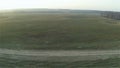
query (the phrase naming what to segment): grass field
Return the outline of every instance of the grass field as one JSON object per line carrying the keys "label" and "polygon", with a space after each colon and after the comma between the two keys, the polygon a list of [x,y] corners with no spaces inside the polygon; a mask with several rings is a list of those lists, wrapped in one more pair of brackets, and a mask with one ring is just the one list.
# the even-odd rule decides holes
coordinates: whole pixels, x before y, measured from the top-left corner
{"label": "grass field", "polygon": [[[120,21],[106,18],[100,16],[100,14],[95,11],[93,12],[87,11],[67,12],[49,11],[51,12],[45,11],[47,12],[41,11],[39,12],[35,10],[34,12],[29,10],[30,11],[24,10],[24,12],[19,10],[19,11],[4,12],[0,12],[0,68],[120,68],[120,54],[112,51],[117,50],[118,50],[119,53],[120,46]],[[63,51],[67,51],[70,53],[56,52],[60,50]],[[72,54],[74,53],[69,52],[73,50],[74,51],[78,51],[77,53],[75,52],[73,56]],[[80,52],[83,51],[79,56],[75,56],[75,55]],[[104,51],[106,52],[107,50],[111,50],[106,53],[102,52],[98,51]],[[52,50],[55,51],[56,54],[52,53]],[[44,52],[37,53],[41,50]],[[90,52],[89,51],[89,50],[94,52],[94,54]],[[85,49],[88,52],[84,53]],[[43,51],[45,51],[48,50],[48,53]],[[101,53],[105,53],[103,54],[101,56]],[[16,49],[17,50],[12,50],[12,49]],[[38,52],[35,51],[37,50]],[[110,53],[112,52],[113,54]],[[49,55],[54,55],[52,56]]]}
{"label": "grass field", "polygon": [[28,60],[22,60],[10,59],[4,57],[0,58],[1,63],[0,61],[0,67],[3,68],[16,68],[14,67],[21,68],[119,68],[120,66],[120,58],[111,58],[105,59],[91,60],[80,61],[78,60],[79,61],[65,62],[59,62],[59,58],[58,60],[57,58],[58,62],[56,61],[57,62],[53,61],[41,61],[37,60],[39,61],[36,61],[32,60],[34,61]]}
{"label": "grass field", "polygon": [[0,20],[0,48],[17,49],[25,49],[32,50],[30,49],[38,50],[42,50],[40,49],[47,50],[88,50],[99,49],[103,50],[110,49],[120,49],[120,25],[120,21],[114,20],[109,19],[101,17],[99,14],[95,14],[87,13],[88,14],[82,13],[27,13],[8,12],[4,13],[1,13]]}

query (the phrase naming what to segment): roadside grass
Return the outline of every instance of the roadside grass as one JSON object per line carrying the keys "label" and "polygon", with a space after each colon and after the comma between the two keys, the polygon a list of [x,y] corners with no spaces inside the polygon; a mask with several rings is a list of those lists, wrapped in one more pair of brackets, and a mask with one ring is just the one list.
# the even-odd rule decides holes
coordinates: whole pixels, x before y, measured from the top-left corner
{"label": "roadside grass", "polygon": [[5,68],[16,68],[14,67],[21,68],[119,68],[120,66],[120,58],[111,58],[105,59],[91,60],[81,61],[77,60],[79,61],[67,62],[61,62],[57,61],[59,62],[51,61],[41,61],[37,60],[39,61],[29,60],[24,60],[10,59],[3,57],[5,58],[0,58],[1,63],[0,61],[0,67]]}

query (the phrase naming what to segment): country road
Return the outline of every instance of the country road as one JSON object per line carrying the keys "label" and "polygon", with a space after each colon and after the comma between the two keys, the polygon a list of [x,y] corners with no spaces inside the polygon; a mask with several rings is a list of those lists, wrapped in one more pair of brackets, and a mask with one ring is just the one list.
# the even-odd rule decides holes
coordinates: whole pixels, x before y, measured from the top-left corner
{"label": "country road", "polygon": [[5,54],[18,55],[31,56],[83,56],[96,55],[117,55],[115,54],[120,55],[120,50],[82,50],[84,51],[80,50],[16,50],[4,49],[0,49],[0,54]]}
{"label": "country road", "polygon": [[91,51],[87,50],[82,51],[78,50],[16,50],[4,49],[0,49],[0,57],[7,57],[11,59],[15,59],[30,60],[38,60],[45,61],[50,60],[54,61],[52,60],[57,61],[69,61],[84,60],[93,60],[100,59],[104,59],[112,57],[119,57],[120,59],[120,50],[91,50],[93,51],[89,50]]}

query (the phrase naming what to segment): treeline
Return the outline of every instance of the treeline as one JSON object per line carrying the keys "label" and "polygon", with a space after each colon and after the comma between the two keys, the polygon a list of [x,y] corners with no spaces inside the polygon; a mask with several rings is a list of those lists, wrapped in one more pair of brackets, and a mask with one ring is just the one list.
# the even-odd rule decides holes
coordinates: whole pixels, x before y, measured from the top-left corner
{"label": "treeline", "polygon": [[119,20],[120,20],[120,12],[116,12],[108,11],[104,11],[106,12],[102,12],[101,15],[102,16],[108,18]]}

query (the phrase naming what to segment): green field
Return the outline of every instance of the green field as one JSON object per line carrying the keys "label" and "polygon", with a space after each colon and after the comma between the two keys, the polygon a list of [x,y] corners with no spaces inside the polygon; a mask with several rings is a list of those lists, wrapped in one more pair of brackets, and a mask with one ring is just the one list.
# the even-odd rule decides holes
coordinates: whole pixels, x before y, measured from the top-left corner
{"label": "green field", "polygon": [[116,20],[109,19],[102,17],[98,14],[94,13],[66,13],[68,12],[64,13],[32,13],[8,12],[4,12],[6,13],[1,13],[0,18],[0,48],[17,49],[25,49],[32,50],[30,49],[38,50],[42,50],[40,49],[47,50],[89,50],[98,49],[102,50],[111,49],[120,49],[120,21]]}
{"label": "green field", "polygon": [[[1,12],[0,13],[0,68],[120,68],[120,54],[115,52],[116,49],[119,53],[120,46],[120,21],[102,17],[98,11],[68,11],[64,10],[54,11],[45,11],[31,10],[17,10],[19,11]],[[78,52],[81,56],[75,56]],[[62,53],[65,51],[69,51],[66,53]],[[59,51],[63,51],[63,52],[59,52]],[[77,53],[75,52],[73,51],[77,51]],[[16,50],[11,50],[14,49]],[[53,50],[54,52],[51,51]],[[49,52],[44,52],[47,51]],[[93,52],[88,52],[91,51]],[[105,52],[100,52],[103,51]],[[89,53],[91,54],[86,54]]]}
{"label": "green field", "polygon": [[0,59],[1,63],[0,61],[0,67],[3,68],[16,68],[14,67],[21,68],[119,68],[120,66],[120,58],[111,58],[105,59],[91,60],[80,61],[78,60],[79,61],[75,61],[69,62],[70,61],[66,62],[59,62],[59,60],[58,58],[56,62],[52,60],[50,61],[39,61],[41,60],[36,61],[32,60],[34,61],[30,60],[22,60],[10,59],[3,57],[1,57]]}

